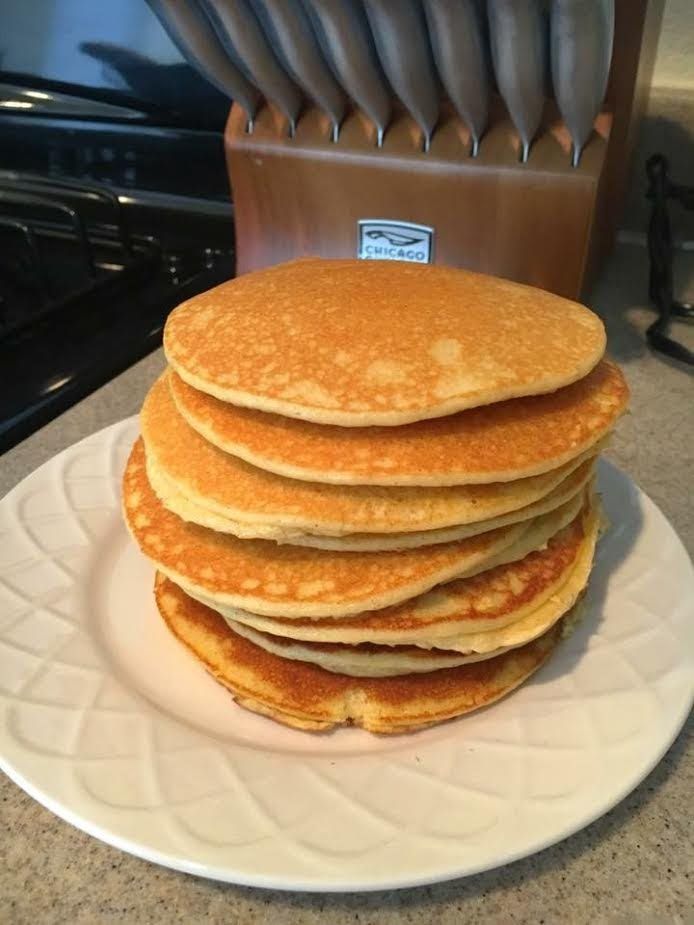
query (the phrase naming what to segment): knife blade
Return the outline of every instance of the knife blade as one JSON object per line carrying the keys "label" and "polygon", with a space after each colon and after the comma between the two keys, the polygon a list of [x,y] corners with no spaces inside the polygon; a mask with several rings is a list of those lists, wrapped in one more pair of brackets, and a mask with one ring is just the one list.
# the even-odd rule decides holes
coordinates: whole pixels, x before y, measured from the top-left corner
{"label": "knife blade", "polygon": [[578,166],[582,151],[591,133],[605,95],[612,55],[615,11],[614,0],[554,0],[551,9],[551,53],[552,75],[556,100],[572,139],[572,166]]}
{"label": "knife blade", "polygon": [[435,74],[435,69],[422,10],[416,0],[398,0],[397,4],[389,0],[363,0],[381,64],[396,94],[422,130],[424,138],[424,151],[428,150],[432,134],[439,117],[439,97]]}
{"label": "knife blade", "polygon": [[302,104],[302,94],[296,85],[289,77],[278,61],[264,34],[256,17],[246,0],[201,0],[221,43],[232,57],[237,58],[264,96],[278,107],[288,121],[290,135],[294,134],[296,123]]}
{"label": "knife blade", "polygon": [[480,142],[486,128],[488,119],[489,79],[479,7],[475,0],[424,0],[424,6],[435,62],[442,82],[459,115],[469,128],[472,137],[471,156],[477,156]]}
{"label": "knife blade", "polygon": [[262,98],[257,89],[229,58],[205,15],[195,1],[183,3],[172,0],[148,0],[149,5],[174,43],[189,62],[211,83],[223,93],[238,102],[245,111],[250,128]]}
{"label": "knife blade", "polygon": [[308,96],[329,115],[333,126],[332,138],[336,141],[346,107],[346,96],[327,65],[306,13],[298,0],[250,0],[253,8],[270,43],[280,58],[285,68]]}
{"label": "knife blade", "polygon": [[390,119],[391,107],[388,88],[379,64],[370,30],[363,9],[356,0],[304,0],[317,36],[328,61],[347,94],[365,113],[377,128],[377,145],[381,145]]}
{"label": "knife blade", "polygon": [[541,9],[537,0],[488,0],[488,13],[492,59],[498,87],[521,139],[521,162],[527,161],[531,145],[540,123],[544,104],[545,47]]}

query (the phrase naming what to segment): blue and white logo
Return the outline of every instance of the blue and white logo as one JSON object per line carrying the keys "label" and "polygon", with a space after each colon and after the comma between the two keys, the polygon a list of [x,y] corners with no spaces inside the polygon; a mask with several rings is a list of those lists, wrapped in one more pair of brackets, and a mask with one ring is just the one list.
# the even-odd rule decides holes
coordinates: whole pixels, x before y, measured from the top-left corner
{"label": "blue and white logo", "polygon": [[376,260],[398,260],[419,263],[431,263],[433,256],[433,244],[434,228],[412,223],[387,220],[365,219],[358,221],[358,242],[357,257],[361,259]]}

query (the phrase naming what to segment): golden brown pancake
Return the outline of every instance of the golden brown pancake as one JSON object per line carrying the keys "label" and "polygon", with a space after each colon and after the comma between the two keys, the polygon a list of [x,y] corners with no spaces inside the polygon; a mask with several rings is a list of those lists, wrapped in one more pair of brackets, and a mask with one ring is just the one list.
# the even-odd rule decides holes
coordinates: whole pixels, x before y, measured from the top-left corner
{"label": "golden brown pancake", "polygon": [[[301,641],[260,631],[244,623],[226,620],[232,629],[268,651],[287,657],[311,662],[332,671],[353,676],[384,676],[404,674],[416,670],[432,670],[441,667],[451,667],[484,657],[493,657],[505,651],[524,645],[543,634],[569,611],[584,592],[592,566],[599,517],[593,515],[588,536],[580,548],[576,563],[568,579],[535,609],[510,623],[480,632],[469,626],[461,633],[443,638],[417,640],[415,646],[407,645],[386,646],[372,643],[350,644],[321,643]],[[413,652],[417,647],[428,652],[428,658],[414,657]]]}
{"label": "golden brown pancake", "polygon": [[393,427],[349,428],[318,424],[235,406],[193,388],[171,370],[167,380],[179,412],[207,441],[255,466],[290,478],[335,484],[416,485],[435,486],[506,481],[535,475],[559,467],[593,446],[609,432],[628,403],[628,387],[619,368],[606,360],[578,382],[546,395],[514,399],[428,421]]}
{"label": "golden brown pancake", "polygon": [[229,403],[320,423],[347,426],[394,425],[441,416],[511,398],[550,392],[586,376],[603,355],[606,337],[601,320],[581,305],[547,292],[504,280],[442,266],[415,266],[401,262],[306,259],[243,275],[184,302],[167,319],[163,342],[168,362],[190,385]]}
{"label": "golden brown pancake", "polygon": [[398,733],[428,726],[490,704],[518,686],[544,662],[561,639],[560,623],[528,645],[486,660],[458,667],[391,678],[354,679],[343,676],[305,662],[286,659],[267,652],[232,631],[218,614],[189,597],[171,581],[158,574],[156,582],[156,598],[160,613],[174,635],[182,642],[216,679],[231,691],[237,704],[299,729],[319,731],[349,722],[376,733]]}
{"label": "golden brown pancake", "polygon": [[373,551],[405,549],[448,542],[466,538],[511,524],[529,520],[550,512],[563,505],[580,493],[594,476],[594,459],[589,459],[563,480],[552,492],[530,505],[489,520],[434,530],[384,534],[358,533],[335,537],[302,532],[297,529],[268,524],[236,521],[202,507],[184,496],[174,484],[157,468],[152,459],[147,457],[147,475],[152,488],[166,508],[185,520],[222,533],[228,533],[242,539],[268,539],[276,542],[342,551]]}
{"label": "golden brown pancake", "polygon": [[[525,526],[520,535],[511,544],[505,544],[495,554],[485,556],[483,561],[456,573],[452,579],[443,579],[445,582],[459,578],[472,576],[499,565],[520,560],[531,552],[544,547],[550,539],[577,516],[584,502],[582,498],[578,497],[550,514],[535,519]],[[227,601],[219,599],[219,595],[206,593],[183,578],[170,576],[181,585],[184,591],[206,605],[218,610],[225,616],[229,616],[227,610],[230,606]],[[405,565],[405,557],[410,557],[408,551],[404,551],[391,562],[391,567],[397,569],[404,567],[409,575],[411,563]],[[310,616],[320,623],[323,618],[330,618],[331,622],[345,617],[344,613],[311,613]],[[289,618],[305,616],[293,606],[289,612]],[[345,554],[340,564],[348,565],[354,554]],[[406,596],[398,596],[396,603],[416,596],[412,594]],[[239,618],[244,622],[253,623],[242,614]],[[362,609],[376,610],[381,608],[377,606]],[[432,547],[432,551],[439,551],[441,547]],[[249,614],[252,618],[257,610]],[[233,611],[230,619],[235,619]],[[372,557],[371,566],[375,565]],[[385,561],[382,555],[381,564]],[[349,616],[359,611],[355,610]]]}
{"label": "golden brown pancake", "polygon": [[436,648],[426,649],[415,646],[384,646],[368,643],[353,645],[303,642],[259,631],[242,623],[226,621],[234,633],[247,639],[266,651],[289,659],[309,662],[332,672],[352,677],[391,677],[414,673],[421,673],[473,663],[501,654],[509,649],[501,648],[492,653],[463,653]]}
{"label": "golden brown pancake", "polygon": [[580,456],[558,469],[522,480],[476,485],[441,487],[398,487],[323,485],[286,478],[264,471],[214,447],[189,426],[177,411],[165,381],[161,377],[148,393],[141,414],[141,425],[148,458],[186,499],[230,520],[293,528],[307,533],[339,536],[350,533],[396,533],[437,529],[487,520],[526,506],[545,496],[564,480],[582,461]]}
{"label": "golden brown pancake", "polygon": [[232,607],[215,605],[202,598],[230,621],[243,623],[259,631],[308,642],[346,644],[354,645],[368,642],[383,645],[418,645],[446,647],[443,641],[457,636],[493,632],[517,622],[532,614],[567,583],[587,542],[595,541],[586,531],[587,525],[593,535],[597,524],[588,521],[595,513],[585,509],[565,527],[557,532],[545,546],[510,562],[503,562],[476,575],[443,584],[424,594],[396,605],[343,618],[338,621],[326,620],[269,618]]}
{"label": "golden brown pancake", "polygon": [[[522,539],[531,528],[547,523],[548,536],[541,533],[533,548],[537,548],[562,526],[561,515],[574,517],[563,508],[527,524],[513,525],[453,543],[396,552],[339,552],[276,544],[260,540],[242,540],[185,522],[162,506],[147,480],[143,442],[138,439],[128,460],[123,483],[123,498],[127,525],[143,553],[155,562],[159,570],[195,594],[209,596],[217,604],[230,605],[264,615],[334,617],[384,607],[420,594],[437,584],[481,570]],[[564,507],[571,509],[573,501]]]}

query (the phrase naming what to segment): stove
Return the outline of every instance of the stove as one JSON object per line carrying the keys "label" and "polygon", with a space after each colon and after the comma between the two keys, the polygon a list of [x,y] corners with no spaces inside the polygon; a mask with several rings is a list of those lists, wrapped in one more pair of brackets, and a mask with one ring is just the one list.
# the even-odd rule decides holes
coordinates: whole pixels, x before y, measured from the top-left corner
{"label": "stove", "polygon": [[159,345],[166,315],[180,302],[230,277],[234,269],[230,209],[197,203],[184,208],[179,203],[116,193],[104,187],[19,173],[0,172],[0,370],[0,452],[5,450]]}
{"label": "stove", "polygon": [[0,72],[0,110],[4,142],[0,148],[0,453],[6,450],[158,346],[166,316],[178,303],[234,275],[233,207],[229,195],[222,136],[230,101],[185,63],[144,0],[119,0],[118,9],[95,18],[93,0],[45,0],[51,29],[36,29],[26,0],[5,0],[2,27],[8,43]]}

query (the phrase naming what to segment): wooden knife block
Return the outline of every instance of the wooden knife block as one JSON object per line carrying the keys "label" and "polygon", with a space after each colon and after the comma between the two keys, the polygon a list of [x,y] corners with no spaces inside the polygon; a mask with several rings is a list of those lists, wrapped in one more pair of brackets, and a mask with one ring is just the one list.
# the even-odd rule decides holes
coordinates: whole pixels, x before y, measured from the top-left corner
{"label": "wooden knife block", "polygon": [[[225,146],[235,208],[237,271],[238,275],[302,255],[356,257],[359,219],[405,221],[434,228],[432,262],[469,268],[536,285],[569,297],[579,297],[613,240],[626,181],[633,126],[652,64],[657,36],[657,22],[648,30],[647,4],[640,4],[641,17],[618,16],[615,48],[605,111],[596,121],[595,130],[576,169],[570,166],[570,139],[551,103],[527,163],[518,163],[518,139],[501,101],[493,101],[489,127],[476,158],[470,158],[467,131],[452,111],[444,111],[428,152],[423,152],[420,132],[407,114],[397,114],[388,129],[382,147],[377,147],[374,127],[356,111],[346,118],[337,141],[331,141],[329,122],[315,109],[307,109],[300,117],[294,137],[289,138],[286,123],[269,105],[260,110],[250,134],[241,108],[232,106],[225,132]],[[650,5],[651,15],[659,16],[659,4]]]}
{"label": "wooden knife block", "polygon": [[390,127],[382,148],[377,148],[371,127],[356,114],[346,119],[337,142],[330,141],[330,126],[315,110],[303,115],[293,139],[286,137],[284,127],[267,107],[262,111],[251,134],[247,134],[244,113],[233,106],[227,127],[226,144],[235,208],[237,268],[239,274],[303,255],[354,257],[357,252],[358,221],[365,219],[403,220],[434,228],[433,262],[466,267],[538,285],[574,297],[581,287],[590,247],[590,230],[598,204],[600,183],[607,145],[604,137],[593,140],[576,170],[569,167],[568,145],[547,132],[536,141],[530,162],[520,165],[512,126],[507,120],[495,121],[477,158],[467,157],[468,140],[460,123],[451,115],[437,131],[426,154],[421,151],[421,135],[407,115],[401,115]]}

